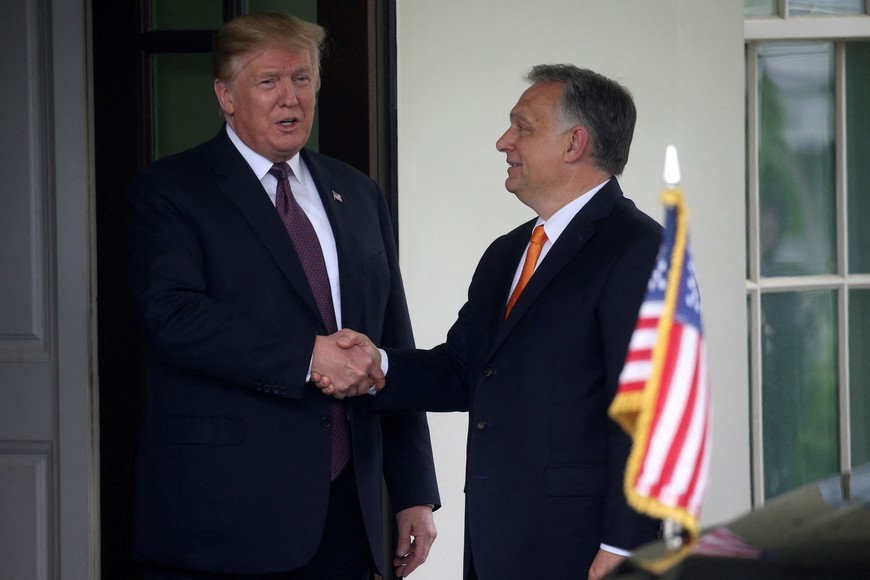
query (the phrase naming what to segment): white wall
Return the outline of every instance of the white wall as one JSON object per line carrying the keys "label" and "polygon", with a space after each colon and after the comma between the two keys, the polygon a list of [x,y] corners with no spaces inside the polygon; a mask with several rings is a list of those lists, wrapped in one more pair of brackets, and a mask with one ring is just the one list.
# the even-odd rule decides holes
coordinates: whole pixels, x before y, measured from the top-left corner
{"label": "white wall", "polygon": [[[692,215],[692,243],[704,302],[703,311],[713,391],[714,435],[712,478],[701,523],[707,525],[728,519],[750,508],[749,432],[744,281],[744,105],[742,4],[712,0],[447,0],[398,0],[398,117],[401,262],[418,344],[428,348],[441,342],[464,300],[469,279],[483,250],[495,238],[533,215],[503,188],[506,165],[494,142],[508,126],[508,112],[527,85],[521,78],[533,64],[571,62],[619,80],[634,93],[639,113],[632,154],[621,182],[626,194],[660,222],[663,212],[659,199],[665,147],[674,143],[679,151],[683,186]],[[418,580],[460,578],[463,535],[463,482],[466,418],[465,414],[432,414],[430,418],[444,507],[435,515],[440,534],[428,563],[413,575]]]}

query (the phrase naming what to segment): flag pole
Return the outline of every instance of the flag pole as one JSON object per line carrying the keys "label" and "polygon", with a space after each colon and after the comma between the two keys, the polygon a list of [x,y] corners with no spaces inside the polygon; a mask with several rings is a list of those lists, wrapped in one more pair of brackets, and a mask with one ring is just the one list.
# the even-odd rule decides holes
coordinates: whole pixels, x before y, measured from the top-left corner
{"label": "flag pole", "polygon": [[640,513],[662,520],[664,559],[656,557],[656,566],[665,562],[672,564],[688,554],[691,541],[699,537],[698,518],[708,478],[710,455],[709,428],[709,387],[702,329],[700,296],[688,242],[688,211],[679,184],[681,179],[675,147],[669,146],[666,151],[664,182],[661,198],[666,208],[665,226],[659,251],[628,347],[625,364],[620,374],[618,389],[607,413],[631,436],[632,446],[624,472],[624,487],[627,503]]}
{"label": "flag pole", "polygon": [[[674,145],[668,145],[666,149],[664,175],[665,190],[662,194],[663,202],[667,205],[677,205],[678,213],[684,211],[681,192],[678,188],[681,179],[677,151]],[[678,552],[683,546],[682,526],[676,519],[670,517],[663,519],[663,537],[666,549],[670,552]]]}

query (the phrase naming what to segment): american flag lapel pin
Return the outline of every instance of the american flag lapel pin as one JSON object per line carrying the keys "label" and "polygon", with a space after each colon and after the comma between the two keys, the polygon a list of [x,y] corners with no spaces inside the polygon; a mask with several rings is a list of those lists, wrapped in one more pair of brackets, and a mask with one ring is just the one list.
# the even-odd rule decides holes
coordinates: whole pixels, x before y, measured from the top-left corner
{"label": "american flag lapel pin", "polygon": [[343,203],[343,200],[341,195],[334,190],[332,190],[332,194],[334,201],[336,201],[339,203]]}

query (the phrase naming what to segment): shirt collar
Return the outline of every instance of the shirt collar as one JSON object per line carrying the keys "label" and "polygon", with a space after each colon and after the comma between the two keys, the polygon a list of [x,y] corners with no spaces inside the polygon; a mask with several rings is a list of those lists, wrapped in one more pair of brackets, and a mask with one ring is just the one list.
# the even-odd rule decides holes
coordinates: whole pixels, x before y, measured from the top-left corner
{"label": "shirt collar", "polygon": [[[225,124],[228,136],[260,181],[268,174],[274,163],[253,150],[244,143],[237,135],[229,124]],[[287,161],[293,174],[304,186],[304,173],[302,169],[302,162],[301,157],[298,153]]]}
{"label": "shirt collar", "polygon": [[577,214],[592,198],[611,178],[599,184],[561,208],[546,221],[539,217],[535,226],[543,224],[548,239],[551,243],[555,243],[558,238]]}

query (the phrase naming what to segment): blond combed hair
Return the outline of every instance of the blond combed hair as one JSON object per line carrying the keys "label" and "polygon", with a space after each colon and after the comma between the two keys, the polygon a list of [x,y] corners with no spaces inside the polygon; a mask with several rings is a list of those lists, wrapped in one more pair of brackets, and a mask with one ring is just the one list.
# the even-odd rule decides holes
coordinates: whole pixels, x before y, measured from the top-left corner
{"label": "blond combed hair", "polygon": [[277,13],[254,13],[238,17],[224,24],[214,38],[213,49],[213,75],[216,80],[227,82],[231,81],[244,65],[244,56],[266,48],[279,48],[294,51],[304,51],[310,53],[317,89],[320,84],[320,61],[326,34],[323,27],[289,14]]}

